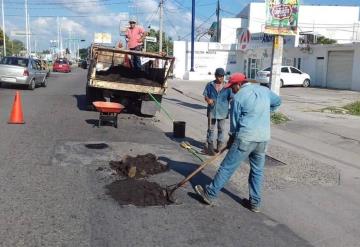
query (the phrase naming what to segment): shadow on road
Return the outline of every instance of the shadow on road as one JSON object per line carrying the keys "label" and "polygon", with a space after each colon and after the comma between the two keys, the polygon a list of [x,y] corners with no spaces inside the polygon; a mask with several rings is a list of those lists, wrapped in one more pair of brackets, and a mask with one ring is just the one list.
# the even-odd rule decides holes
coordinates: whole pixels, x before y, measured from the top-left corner
{"label": "shadow on road", "polygon": [[89,107],[88,108],[87,102],[86,95],[73,95],[74,99],[75,97],[77,101],[77,106],[80,111],[90,111],[95,110],[93,109]]}
{"label": "shadow on road", "polygon": [[12,84],[8,84],[3,82],[0,83],[0,88],[7,89],[25,90],[29,89],[28,88],[27,85]]}
{"label": "shadow on road", "polygon": [[204,143],[189,137],[181,138],[175,138],[173,137],[173,133],[171,132],[166,132],[165,135],[170,139],[175,142],[180,143],[184,141],[188,142],[193,146],[197,148],[202,149],[204,148]]}
{"label": "shadow on road", "polygon": [[[160,160],[167,163],[170,169],[180,174],[185,177],[189,175],[195,170],[198,168],[198,165],[191,163],[180,161],[175,161],[165,157],[160,156],[159,159]],[[200,172],[192,178],[189,182],[190,182],[193,188],[197,185],[199,184],[201,185],[205,185],[209,184],[212,180],[210,177],[201,172]],[[227,195],[235,201],[241,205],[243,200],[242,198],[236,195],[228,190],[224,188],[220,191]],[[188,195],[194,199],[200,201],[200,198],[194,193],[189,192]]]}
{"label": "shadow on road", "polygon": [[190,103],[182,101],[177,99],[171,98],[166,98],[166,100],[172,101],[178,103],[176,104],[181,105],[189,108],[201,110],[203,109],[207,109],[207,107],[203,105],[199,104]]}

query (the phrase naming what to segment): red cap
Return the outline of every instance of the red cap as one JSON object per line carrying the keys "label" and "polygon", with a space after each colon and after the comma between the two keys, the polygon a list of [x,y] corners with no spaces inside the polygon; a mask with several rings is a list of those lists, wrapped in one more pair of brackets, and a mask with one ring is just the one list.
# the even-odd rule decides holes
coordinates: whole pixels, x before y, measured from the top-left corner
{"label": "red cap", "polygon": [[239,84],[241,85],[242,84],[245,82],[247,82],[246,76],[244,74],[240,73],[235,73],[231,75],[228,82],[224,87],[226,88],[230,88],[232,85]]}

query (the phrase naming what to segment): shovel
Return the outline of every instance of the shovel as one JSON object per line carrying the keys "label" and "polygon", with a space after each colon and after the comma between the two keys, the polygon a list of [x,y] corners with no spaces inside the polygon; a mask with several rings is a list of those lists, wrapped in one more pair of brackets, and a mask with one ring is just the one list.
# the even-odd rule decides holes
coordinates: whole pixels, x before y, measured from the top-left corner
{"label": "shovel", "polygon": [[167,186],[166,190],[166,194],[167,200],[173,203],[177,202],[175,201],[177,200],[173,198],[173,194],[177,189],[181,187],[197,174],[201,171],[208,165],[216,161],[227,148],[228,147],[225,147],[217,154],[211,158],[205,161],[194,171],[184,179],[178,183],[173,185]]}

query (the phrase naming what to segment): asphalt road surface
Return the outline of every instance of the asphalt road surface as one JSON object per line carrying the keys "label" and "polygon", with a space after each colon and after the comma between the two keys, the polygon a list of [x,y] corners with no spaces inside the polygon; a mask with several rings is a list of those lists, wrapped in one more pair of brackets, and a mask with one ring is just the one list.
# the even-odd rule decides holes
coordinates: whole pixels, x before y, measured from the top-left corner
{"label": "asphalt road surface", "polygon": [[[126,114],[120,115],[118,130],[108,125],[97,129],[94,125],[98,116],[96,112],[86,111],[84,105],[86,72],[77,68],[70,74],[52,74],[46,88],[38,88],[32,92],[19,87],[0,87],[0,104],[2,109],[0,115],[0,246],[92,246],[96,247],[107,246],[309,246],[308,242],[294,234],[288,227],[275,221],[264,214],[254,214],[239,204],[240,199],[231,183],[220,196],[221,202],[217,207],[209,207],[200,203],[194,195],[190,184],[177,192],[178,204],[164,207],[151,207],[119,206],[107,193],[104,187],[115,179],[108,170],[98,171],[99,167],[107,168],[109,160],[117,160],[127,154],[143,154],[153,152],[170,165],[171,171],[150,178],[162,185],[172,184],[178,181],[195,168],[196,161],[168,137],[170,133],[165,133],[155,127],[157,119],[148,119]],[[21,92],[25,125],[11,125],[7,123],[16,89]],[[104,143],[108,145],[105,149],[93,150],[86,148],[87,143]],[[202,173],[192,183],[208,181],[210,174]]]}

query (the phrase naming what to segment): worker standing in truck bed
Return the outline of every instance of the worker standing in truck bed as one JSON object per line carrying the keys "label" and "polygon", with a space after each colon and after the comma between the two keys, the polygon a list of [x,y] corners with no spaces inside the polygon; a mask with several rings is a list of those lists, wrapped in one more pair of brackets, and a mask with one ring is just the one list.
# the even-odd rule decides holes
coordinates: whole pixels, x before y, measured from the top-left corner
{"label": "worker standing in truck bed", "polygon": [[[137,25],[137,22],[135,17],[131,17],[129,21],[129,27],[126,32],[126,37],[127,45],[128,49],[136,51],[142,51],[143,47],[143,43],[146,36],[147,36],[147,32],[145,31],[143,27]],[[133,55],[132,58],[132,65],[134,69],[134,70],[139,71],[141,68],[141,61],[139,56]]]}

